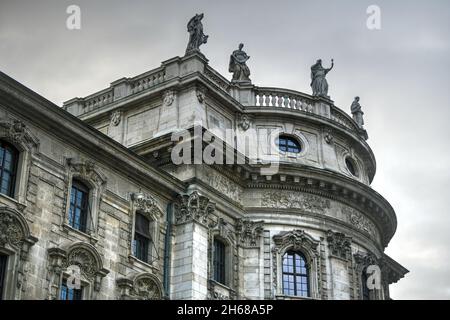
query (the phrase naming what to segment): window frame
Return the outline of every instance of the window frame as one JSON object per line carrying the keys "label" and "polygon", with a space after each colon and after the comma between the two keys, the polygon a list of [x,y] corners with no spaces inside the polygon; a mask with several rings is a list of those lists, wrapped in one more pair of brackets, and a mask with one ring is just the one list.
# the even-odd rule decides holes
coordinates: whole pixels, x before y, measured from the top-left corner
{"label": "window frame", "polygon": [[[310,282],[310,267],[307,259],[305,255],[300,251],[288,250],[283,254],[282,259],[282,290],[284,295],[300,297],[307,298],[311,297]],[[294,294],[290,294],[291,289],[290,287],[286,288],[285,283],[285,276],[293,276],[293,286]],[[301,279],[306,279],[306,295],[302,294],[305,292],[302,288],[297,288],[298,283],[297,279],[303,280]],[[297,255],[303,262],[305,267],[300,266],[300,269],[304,268],[305,272],[297,272],[297,267],[296,263],[297,259]],[[290,267],[290,265],[285,266],[285,259],[289,259],[292,258],[292,272],[285,271],[285,267]],[[301,280],[300,285],[304,284]]]}
{"label": "window frame", "polygon": [[[91,196],[91,192],[89,186],[79,179],[73,178],[70,188],[69,201],[68,221],[68,225],[72,228],[76,230],[85,233],[90,233],[90,228],[88,228],[88,222],[93,220],[90,216]],[[78,228],[75,224],[76,209],[80,209],[80,218],[81,222]],[[83,194],[82,202],[80,207],[76,205],[76,200],[79,193]],[[75,203],[72,203],[73,196],[75,199]],[[76,195],[74,197],[73,195],[74,190]],[[74,208],[72,212],[72,207]]]}
{"label": "window frame", "polygon": [[[6,196],[11,198],[15,198],[16,194],[16,184],[18,172],[20,161],[20,151],[12,144],[6,140],[0,138],[0,150],[4,149],[3,154],[0,163],[0,193]],[[6,171],[10,175],[10,179],[8,189],[6,193],[2,193],[3,176]],[[4,166],[5,161],[6,157],[6,151],[10,150],[11,158],[11,168],[7,170]]]}
{"label": "window frame", "polygon": [[7,280],[6,282],[8,267],[9,257],[6,253],[0,252],[0,301],[4,300],[4,296],[6,291]]}
{"label": "window frame", "polygon": [[[85,287],[82,285],[81,284],[80,289],[70,289],[67,285],[67,278],[63,278],[59,290],[59,300],[66,301],[79,301],[84,300]],[[69,295],[70,291],[72,291],[74,295],[76,292],[76,298],[74,299],[63,299],[62,296],[63,292],[63,288],[66,288],[67,290],[66,296],[67,295]]]}
{"label": "window frame", "polygon": [[[134,219],[134,228],[132,248],[132,255],[139,260],[146,263],[152,263],[153,254],[152,245],[154,245],[154,242],[152,234],[152,225],[155,221],[139,211],[136,211]],[[148,231],[147,229],[148,235],[140,231],[136,227],[139,219],[137,217],[139,216],[146,220]],[[145,243],[144,247],[146,252],[145,259],[138,254],[137,243],[137,237]],[[140,251],[142,252],[142,248]]]}
{"label": "window frame", "polygon": [[[220,239],[214,236],[213,243],[213,259],[212,264],[213,268],[212,279],[217,282],[221,284],[226,286],[228,285],[227,272],[227,244]],[[219,253],[218,247],[220,247],[220,251]]]}
{"label": "window frame", "polygon": [[[303,146],[299,139],[289,135],[282,134],[277,137],[275,141],[276,146],[278,147],[279,151],[288,153],[297,154],[297,155],[302,153],[303,151]],[[283,141],[283,143],[279,142]]]}

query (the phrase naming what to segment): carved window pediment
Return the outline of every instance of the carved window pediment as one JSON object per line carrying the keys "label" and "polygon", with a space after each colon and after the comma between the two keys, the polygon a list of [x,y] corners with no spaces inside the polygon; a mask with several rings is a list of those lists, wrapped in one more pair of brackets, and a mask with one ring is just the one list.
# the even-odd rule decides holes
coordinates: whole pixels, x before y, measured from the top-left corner
{"label": "carved window pediment", "polygon": [[31,236],[30,231],[28,224],[20,212],[7,207],[0,207],[0,246],[5,248],[5,245],[9,245],[14,248],[18,249],[22,249],[24,244],[33,245],[37,240],[35,237]]}
{"label": "carved window pediment", "polygon": [[83,160],[72,158],[68,158],[67,163],[69,170],[72,176],[78,177],[95,187],[102,188],[106,183],[107,179],[103,174],[99,172],[94,161],[90,160]]}
{"label": "carved window pediment", "polygon": [[[60,278],[61,274],[68,270],[68,267],[75,266],[79,267],[83,280],[93,285],[94,291],[99,291],[100,289],[102,279],[110,272],[103,267],[103,262],[101,257],[97,250],[91,245],[83,242],[79,242],[68,246],[57,247],[48,249],[48,252],[50,260],[50,272],[57,276],[49,277],[54,280],[53,286],[59,289],[60,283]],[[56,295],[54,291],[52,299],[56,299]]]}
{"label": "carved window pediment", "polygon": [[135,210],[146,215],[151,219],[156,220],[164,215],[162,211],[157,204],[157,202],[153,196],[139,192],[140,193],[133,193],[131,196],[132,201],[134,202],[134,206]]}
{"label": "carved window pediment", "polygon": [[39,147],[39,140],[34,136],[23,122],[19,120],[9,120],[7,121],[0,121],[0,138],[4,138],[14,144],[18,146],[23,152],[24,150],[31,151],[38,151]]}
{"label": "carved window pediment", "polygon": [[154,275],[150,273],[141,273],[129,278],[122,278],[117,280],[117,284],[121,292],[120,299],[131,300],[159,300],[163,299],[163,289],[160,280]]}

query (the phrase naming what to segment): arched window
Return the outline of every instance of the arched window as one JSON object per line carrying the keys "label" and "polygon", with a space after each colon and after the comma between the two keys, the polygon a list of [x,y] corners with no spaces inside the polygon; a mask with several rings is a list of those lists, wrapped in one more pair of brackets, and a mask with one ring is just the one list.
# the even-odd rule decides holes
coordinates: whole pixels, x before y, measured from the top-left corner
{"label": "arched window", "polygon": [[5,283],[6,273],[8,258],[8,256],[0,253],[0,300],[3,300],[4,287]]}
{"label": "arched window", "polygon": [[279,149],[280,150],[284,152],[299,153],[301,152],[301,146],[299,142],[295,139],[289,136],[281,135],[277,140],[276,138],[276,143]]}
{"label": "arched window", "polygon": [[6,195],[10,197],[14,197],[15,189],[16,172],[18,165],[18,158],[19,152],[15,147],[8,143],[0,139],[0,193]]}
{"label": "arched window", "polygon": [[214,239],[214,243],[213,270],[213,279],[218,282],[222,284],[226,285],[226,245],[221,241],[217,239]]}
{"label": "arched window", "polygon": [[283,259],[283,292],[285,295],[306,297],[310,297],[309,276],[309,267],[306,260],[305,256],[301,253],[292,251],[289,251],[284,254]]}
{"label": "arched window", "polygon": [[151,231],[151,223],[149,219],[140,213],[136,213],[135,220],[135,231],[133,245],[133,255],[140,260],[147,263],[151,260],[151,245],[153,244],[152,240]]}
{"label": "arched window", "polygon": [[73,228],[80,231],[85,232],[87,231],[87,227],[89,208],[89,188],[85,184],[80,181],[74,179],[72,183],[71,193],[70,198],[69,221],[69,225]]}

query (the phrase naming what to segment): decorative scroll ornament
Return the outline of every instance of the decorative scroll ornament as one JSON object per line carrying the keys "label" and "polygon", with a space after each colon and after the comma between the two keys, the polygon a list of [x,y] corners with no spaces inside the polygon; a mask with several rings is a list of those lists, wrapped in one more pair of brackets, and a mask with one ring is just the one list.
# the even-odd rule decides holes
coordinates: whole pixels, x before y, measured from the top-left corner
{"label": "decorative scroll ornament", "polygon": [[189,195],[180,195],[179,198],[178,208],[175,215],[176,223],[180,223],[192,221],[196,221],[201,223],[207,225],[208,221],[208,217],[214,212],[215,208],[215,204],[211,203],[207,197],[200,195],[196,190]]}
{"label": "decorative scroll ornament", "polygon": [[10,245],[16,247],[20,247],[24,239],[24,233],[20,225],[14,216],[10,213],[6,211],[2,211],[0,214],[0,246],[3,247],[8,243]]}
{"label": "decorative scroll ornament", "polygon": [[327,241],[331,252],[331,255],[348,261],[351,257],[351,237],[346,237],[344,233],[334,232],[332,230],[328,230],[326,236]]}
{"label": "decorative scroll ornament", "polygon": [[304,230],[294,230],[289,232],[282,232],[279,234],[274,236],[273,239],[276,246],[274,249],[279,251],[281,248],[290,247],[294,250],[308,249],[316,253],[319,242],[315,240],[310,236],[306,234]]}
{"label": "decorative scroll ornament", "polygon": [[238,219],[236,226],[236,233],[238,237],[240,243],[246,246],[257,246],[260,238],[264,230],[263,225],[264,227],[264,221],[253,221],[245,219]]}
{"label": "decorative scroll ornament", "polygon": [[118,110],[116,111],[114,111],[111,115],[111,124],[114,126],[118,126],[120,124],[122,116],[122,111]]}

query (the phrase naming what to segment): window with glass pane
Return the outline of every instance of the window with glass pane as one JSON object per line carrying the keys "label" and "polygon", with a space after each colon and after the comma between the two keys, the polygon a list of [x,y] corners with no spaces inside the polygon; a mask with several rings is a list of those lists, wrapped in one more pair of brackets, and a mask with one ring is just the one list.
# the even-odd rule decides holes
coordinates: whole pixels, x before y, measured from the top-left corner
{"label": "window with glass pane", "polygon": [[150,231],[150,220],[140,213],[136,213],[135,222],[135,231],[133,245],[133,255],[139,259],[145,262],[149,262],[150,258],[150,247],[152,239]]}
{"label": "window with glass pane", "polygon": [[88,208],[89,204],[88,196],[89,198],[89,190],[86,185],[85,185],[79,181],[73,180],[70,198],[69,221],[69,225],[75,229],[86,232],[87,228]]}
{"label": "window with glass pane", "polygon": [[301,147],[299,142],[293,138],[292,138],[288,136],[280,136],[276,141],[276,143],[279,149],[284,152],[299,153],[301,152]]}
{"label": "window with glass pane", "polygon": [[283,279],[283,291],[285,295],[306,297],[310,297],[309,288],[309,268],[305,258],[301,253],[291,251],[284,254],[283,259],[283,271],[282,275]]}
{"label": "window with glass pane", "polygon": [[0,300],[4,299],[3,298],[5,282],[6,275],[7,263],[8,256],[1,254],[0,255]]}
{"label": "window with glass pane", "polygon": [[8,143],[4,141],[0,140],[0,193],[6,195],[10,197],[14,197],[15,188],[16,173],[18,158],[18,150]]}
{"label": "window with glass pane", "polygon": [[213,275],[213,279],[218,282],[224,284],[226,284],[225,268],[225,252],[226,248],[225,244],[221,241],[216,239],[214,239],[214,248],[213,271],[214,271]]}
{"label": "window with glass pane", "polygon": [[61,286],[60,295],[60,300],[82,300],[82,294],[83,290],[82,286],[80,289],[69,288],[67,285],[67,284],[66,280],[64,280]]}

